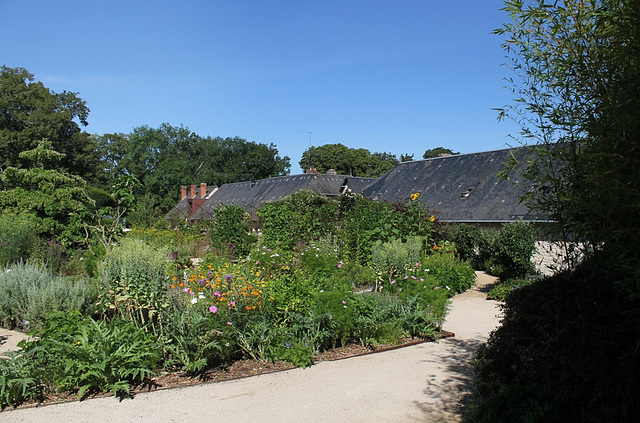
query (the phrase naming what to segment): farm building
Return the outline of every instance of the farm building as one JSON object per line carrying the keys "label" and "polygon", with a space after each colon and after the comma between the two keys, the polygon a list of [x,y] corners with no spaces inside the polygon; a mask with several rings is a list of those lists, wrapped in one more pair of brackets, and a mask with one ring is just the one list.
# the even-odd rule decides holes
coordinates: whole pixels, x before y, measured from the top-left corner
{"label": "farm building", "polygon": [[327,197],[336,197],[348,191],[361,194],[374,200],[389,201],[408,201],[413,194],[414,198],[429,207],[441,221],[455,223],[471,223],[489,226],[517,220],[544,221],[545,217],[532,212],[523,204],[519,202],[519,195],[531,189],[526,180],[518,180],[517,176],[509,181],[500,181],[496,175],[504,168],[505,163],[512,155],[522,158],[529,150],[529,146],[485,152],[455,155],[400,163],[379,178],[362,178],[342,175],[310,173],[226,184],[219,187],[195,186],[187,194],[187,187],[182,187],[182,199],[165,217],[170,220],[180,219],[185,220],[212,219],[215,208],[221,205],[235,204],[242,207],[253,217],[260,206],[267,202],[281,199],[290,194],[302,190],[310,190]]}

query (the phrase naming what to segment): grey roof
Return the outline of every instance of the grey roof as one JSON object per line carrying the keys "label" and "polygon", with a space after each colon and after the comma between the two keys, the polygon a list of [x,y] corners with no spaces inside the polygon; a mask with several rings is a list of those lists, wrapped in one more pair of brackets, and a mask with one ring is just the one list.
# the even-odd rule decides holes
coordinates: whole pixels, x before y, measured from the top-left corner
{"label": "grey roof", "polygon": [[211,196],[203,206],[192,215],[189,219],[212,219],[215,208],[221,205],[235,204],[244,208],[253,217],[259,206],[270,201],[280,200],[290,194],[303,190],[310,190],[324,196],[332,197],[340,195],[347,188],[354,192],[360,193],[367,185],[375,181],[375,178],[361,178],[342,175],[316,174],[300,174],[259,180],[225,184],[219,187],[217,191]]}
{"label": "grey roof", "polygon": [[544,216],[532,213],[524,204],[520,204],[518,194],[530,189],[527,182],[516,176],[509,181],[501,182],[496,175],[504,166],[511,154],[520,157],[531,151],[531,147],[520,147],[486,152],[457,155],[400,163],[362,191],[363,195],[373,199],[390,201],[409,200],[411,195],[416,192],[420,194],[416,200],[424,204],[443,221],[456,222],[504,222],[522,219],[527,220],[545,220]]}

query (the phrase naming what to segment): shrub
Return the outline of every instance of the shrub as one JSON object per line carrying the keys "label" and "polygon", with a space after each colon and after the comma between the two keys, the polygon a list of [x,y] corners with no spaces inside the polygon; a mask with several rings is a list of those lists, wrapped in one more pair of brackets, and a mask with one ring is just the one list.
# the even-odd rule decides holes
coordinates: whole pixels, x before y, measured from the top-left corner
{"label": "shrub", "polygon": [[517,221],[504,224],[497,237],[495,244],[495,253],[494,260],[499,269],[498,277],[507,279],[512,278],[520,278],[534,272],[534,266],[531,260],[532,256],[535,251],[535,238],[536,234],[535,229],[530,223],[522,221]]}
{"label": "shrub", "polygon": [[50,313],[57,311],[67,311],[76,310],[82,312],[87,312],[97,297],[97,291],[92,279],[53,276],[49,268],[39,265],[16,263],[0,273],[0,323],[11,328],[19,326],[25,329],[40,327],[47,320]]}
{"label": "shrub", "polygon": [[44,327],[40,330],[29,332],[36,340],[21,343],[22,348],[40,365],[39,378],[46,382],[53,383],[59,391],[77,391],[81,400],[91,393],[111,391],[115,396],[123,397],[129,395],[131,387],[141,383],[147,378],[153,375],[160,359],[159,349],[152,336],[124,321],[116,320],[107,323],[85,318],[79,312],[53,313]]}
{"label": "shrub", "polygon": [[231,258],[246,257],[249,253],[252,245],[257,241],[256,237],[250,234],[251,230],[251,218],[242,207],[235,205],[218,206],[214,212],[214,219],[209,234],[213,247],[226,254]]}
{"label": "shrub", "polygon": [[463,292],[470,288],[475,282],[475,271],[468,262],[457,260],[454,251],[448,251],[439,251],[434,254],[425,257],[421,260],[419,268],[417,270],[418,274],[432,276],[439,282],[439,286],[450,292],[450,295]]}
{"label": "shrub", "polygon": [[0,411],[10,404],[16,406],[29,399],[34,399],[40,396],[42,390],[37,380],[31,377],[29,358],[21,352],[9,352],[6,357],[0,356]]}
{"label": "shrub", "polygon": [[38,243],[38,239],[33,225],[30,221],[28,216],[5,214],[0,215],[0,269],[16,262],[27,259]]}
{"label": "shrub", "polygon": [[508,279],[503,281],[501,280],[488,292],[487,297],[494,300],[500,301],[504,301],[506,297],[513,289],[528,285],[532,283],[532,280],[528,279]]}
{"label": "shrub", "polygon": [[128,320],[141,327],[149,323],[154,325],[162,309],[167,306],[167,296],[168,282],[165,274],[166,252],[152,247],[140,241],[124,238],[120,244],[109,250],[105,258],[99,265],[101,288],[99,298],[99,304],[103,312],[108,315]]}
{"label": "shrub", "polygon": [[399,238],[388,242],[376,241],[373,246],[373,250],[370,264],[382,282],[390,280],[406,273],[407,269],[412,268],[416,262],[418,262],[422,252],[423,242],[419,236],[407,238],[407,242],[402,242]]}
{"label": "shrub", "polygon": [[461,224],[452,227],[449,233],[449,239],[454,243],[458,257],[462,260],[473,262],[477,258],[481,235],[481,231],[479,227],[474,225]]}
{"label": "shrub", "polygon": [[578,422],[582,423],[635,421],[640,410],[637,383],[640,378],[640,352],[637,347],[640,336],[640,318],[637,313],[638,299],[628,297],[618,288],[625,275],[615,272],[607,262],[592,260],[571,273],[560,274],[511,291],[506,297],[502,324],[478,351],[473,365],[479,378],[474,390],[475,397],[466,420],[470,422]]}

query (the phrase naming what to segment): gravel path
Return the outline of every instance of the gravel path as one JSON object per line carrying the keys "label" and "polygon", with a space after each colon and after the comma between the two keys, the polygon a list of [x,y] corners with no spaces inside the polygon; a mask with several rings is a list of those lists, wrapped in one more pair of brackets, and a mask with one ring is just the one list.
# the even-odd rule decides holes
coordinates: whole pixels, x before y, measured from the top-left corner
{"label": "gravel path", "polygon": [[474,288],[454,298],[444,329],[454,332],[457,336],[434,343],[427,343],[385,352],[331,362],[322,362],[306,369],[297,369],[253,377],[246,379],[167,390],[137,395],[135,399],[120,401],[111,397],[40,407],[5,411],[0,414],[0,420],[4,422],[31,422],[64,423],[94,421],[107,422],[184,422],[188,421],[227,422],[459,422],[461,409],[471,394],[473,377],[470,362],[477,347],[499,323],[499,303],[486,300],[486,287],[494,282],[494,278],[478,272],[478,282]]}

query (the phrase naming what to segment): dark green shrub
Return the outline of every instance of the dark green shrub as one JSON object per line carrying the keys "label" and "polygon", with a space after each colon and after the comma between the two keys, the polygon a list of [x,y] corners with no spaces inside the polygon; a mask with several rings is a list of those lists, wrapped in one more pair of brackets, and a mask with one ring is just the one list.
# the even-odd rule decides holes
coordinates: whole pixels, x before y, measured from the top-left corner
{"label": "dark green shrub", "polygon": [[536,230],[530,223],[522,221],[517,221],[504,224],[499,233],[495,242],[495,255],[493,259],[499,270],[498,277],[506,279],[523,277],[534,272],[534,266],[531,259],[535,250]]}
{"label": "dark green shrub", "polygon": [[225,357],[223,345],[224,339],[223,327],[218,319],[211,318],[210,313],[204,307],[188,307],[184,304],[173,304],[162,311],[162,333],[160,337],[165,351],[165,366],[177,368],[190,375],[200,375],[205,370],[221,363]]}
{"label": "dark green shrub", "polygon": [[354,296],[352,288],[346,284],[342,286],[337,286],[317,292],[315,296],[315,306],[314,313],[317,315],[325,314],[329,316],[331,327],[335,334],[332,347],[335,347],[338,340],[343,348],[351,338],[354,322],[354,318],[356,310]]}
{"label": "dark green shrub", "polygon": [[33,250],[38,245],[38,240],[35,229],[28,216],[5,214],[0,215],[0,269],[14,263],[28,258]]}
{"label": "dark green shrub", "polygon": [[89,320],[76,311],[67,313],[53,313],[42,329],[29,333],[36,339],[26,342],[22,341],[21,346],[40,367],[38,377],[45,382],[53,383],[59,391],[77,391],[80,400],[92,393],[111,391],[115,396],[124,397],[130,394],[131,387],[142,383],[155,372],[160,360],[160,350],[152,336],[126,322],[118,320],[108,322]]}
{"label": "dark green shrub", "polygon": [[0,410],[10,405],[17,406],[29,399],[36,399],[42,394],[42,388],[38,381],[31,376],[31,372],[30,359],[21,352],[9,352],[6,357],[0,356]]}
{"label": "dark green shrub", "polygon": [[424,277],[428,275],[432,276],[439,282],[439,286],[445,289],[450,295],[463,292],[470,288],[475,282],[476,275],[474,270],[468,262],[458,260],[453,250],[448,251],[444,250],[425,257],[421,260],[419,268],[417,272]]}
{"label": "dark green shrub", "polygon": [[455,246],[458,257],[462,260],[473,262],[478,256],[479,245],[481,236],[481,229],[475,225],[459,224],[452,227],[449,231],[449,238]]}
{"label": "dark green shrub", "polygon": [[223,254],[233,259],[247,256],[253,244],[257,241],[257,237],[251,234],[251,218],[242,207],[235,205],[217,206],[214,212],[214,219],[209,232],[212,246],[217,249]]}
{"label": "dark green shrub", "polygon": [[619,288],[619,282],[625,276],[614,272],[606,261],[590,261],[571,274],[561,274],[511,291],[506,298],[502,324],[478,351],[474,364],[478,376],[475,399],[466,420],[479,423],[522,422],[578,422],[582,423],[635,421],[640,410],[637,382],[640,378],[640,351],[637,346],[640,335],[640,316],[634,311],[638,309],[638,300],[624,295]]}
{"label": "dark green shrub", "polygon": [[0,273],[0,323],[10,328],[18,326],[24,329],[35,328],[42,326],[52,312],[77,310],[86,313],[96,300],[97,290],[95,281],[91,279],[54,276],[50,269],[43,266],[21,263],[15,263]]}
{"label": "dark green shrub", "polygon": [[531,284],[533,280],[527,279],[509,279],[504,281],[500,280],[488,293],[487,298],[499,301],[504,301],[507,295],[514,289],[523,286]]}

